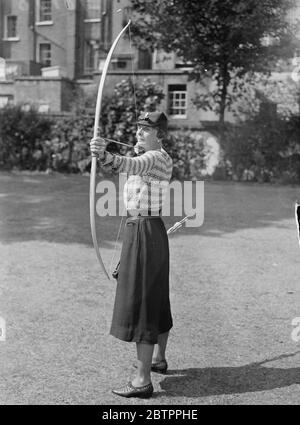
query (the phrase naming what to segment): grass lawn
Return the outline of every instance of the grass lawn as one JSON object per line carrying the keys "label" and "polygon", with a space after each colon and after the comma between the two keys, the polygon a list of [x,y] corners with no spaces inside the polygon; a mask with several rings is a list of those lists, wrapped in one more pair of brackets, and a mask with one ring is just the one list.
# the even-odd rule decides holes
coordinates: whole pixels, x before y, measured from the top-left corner
{"label": "grass lawn", "polygon": [[[292,340],[292,319],[300,316],[299,264],[300,258],[294,215],[294,202],[300,195],[300,187],[229,183],[205,183],[205,218],[202,228],[183,228],[170,237],[171,265],[171,300],[174,323],[170,336],[167,356],[170,369],[167,376],[153,374],[154,396],[151,400],[123,399],[111,394],[110,389],[127,381],[134,373],[135,344],[127,344],[108,335],[114,299],[115,283],[106,281],[98,263],[92,246],[89,223],[89,178],[80,176],[8,174],[0,173],[0,316],[6,320],[6,342],[0,342],[0,404],[257,404],[300,404],[300,343]],[[120,222],[120,218],[102,218],[96,223],[104,263],[109,267]],[[175,219],[167,219],[167,227],[174,223]]]}

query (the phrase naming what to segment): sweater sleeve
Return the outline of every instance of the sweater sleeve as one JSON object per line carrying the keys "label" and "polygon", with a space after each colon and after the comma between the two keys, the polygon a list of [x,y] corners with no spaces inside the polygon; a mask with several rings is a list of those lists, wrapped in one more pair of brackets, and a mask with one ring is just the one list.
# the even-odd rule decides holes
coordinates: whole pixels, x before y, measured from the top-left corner
{"label": "sweater sleeve", "polygon": [[144,154],[138,157],[133,158],[108,153],[107,151],[104,159],[99,161],[102,166],[110,166],[112,170],[121,173],[127,173],[133,175],[142,175],[150,171],[153,167],[155,163],[155,151],[149,151]]}

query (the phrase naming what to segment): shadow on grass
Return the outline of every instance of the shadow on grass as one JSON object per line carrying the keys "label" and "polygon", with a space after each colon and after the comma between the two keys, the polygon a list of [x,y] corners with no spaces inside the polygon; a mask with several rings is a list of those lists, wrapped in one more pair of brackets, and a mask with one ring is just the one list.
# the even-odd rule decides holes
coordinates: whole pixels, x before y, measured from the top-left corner
{"label": "shadow on grass", "polygon": [[[30,175],[32,176],[7,174],[1,173],[0,178],[0,239],[2,243],[37,240],[58,243],[78,243],[92,246],[89,212],[89,178],[75,175],[67,176],[57,174],[49,176],[45,175]],[[105,218],[98,218],[96,224],[99,244],[104,247],[113,249],[121,219],[117,217],[109,217]]]}
{"label": "shadow on grass", "polygon": [[[0,239],[2,243],[9,243],[19,241],[39,240],[60,243],[75,243],[91,245],[89,214],[89,178],[76,175],[31,175],[0,173]],[[294,200],[300,196],[298,188],[267,185],[212,182],[205,184],[205,209],[204,224],[197,228],[181,228],[172,238],[182,235],[202,235],[219,238],[225,234],[248,228],[257,228],[269,226],[285,228],[286,224],[281,220],[289,219],[294,220]],[[102,246],[113,249],[121,219],[120,217],[97,218],[97,226],[98,240]],[[176,217],[165,217],[164,221],[168,229],[180,218]],[[182,210],[182,217],[190,212]]]}
{"label": "shadow on grass", "polygon": [[[281,355],[275,358],[238,367],[221,367],[195,368],[179,370],[169,370],[167,376],[160,384],[161,388],[165,391],[167,396],[204,397],[219,395],[238,394],[252,392],[266,391],[289,386],[296,384],[300,384],[300,367],[296,368],[284,368],[264,367],[263,364],[273,361],[295,356],[300,353],[300,350],[294,353]],[[182,375],[180,376],[170,376],[172,375]]]}

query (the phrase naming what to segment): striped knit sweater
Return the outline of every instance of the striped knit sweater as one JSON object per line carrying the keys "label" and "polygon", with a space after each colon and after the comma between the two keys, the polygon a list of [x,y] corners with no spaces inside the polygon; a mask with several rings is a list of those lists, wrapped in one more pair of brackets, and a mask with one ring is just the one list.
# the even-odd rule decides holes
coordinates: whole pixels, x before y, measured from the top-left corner
{"label": "striped knit sweater", "polygon": [[115,155],[106,152],[106,156],[104,160],[99,162],[104,166],[109,166],[113,170],[120,173],[127,173],[128,178],[124,188],[124,203],[127,210],[141,210],[157,212],[162,209],[163,203],[165,199],[172,173],[173,163],[171,158],[164,149],[148,151],[142,155],[134,158]]}

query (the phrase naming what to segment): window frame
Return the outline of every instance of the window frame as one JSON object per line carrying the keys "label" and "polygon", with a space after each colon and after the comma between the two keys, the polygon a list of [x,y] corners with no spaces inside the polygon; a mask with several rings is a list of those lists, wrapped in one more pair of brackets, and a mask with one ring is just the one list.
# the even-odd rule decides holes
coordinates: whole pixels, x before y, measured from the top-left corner
{"label": "window frame", "polygon": [[[51,0],[36,0],[36,25],[40,26],[47,25],[53,25],[53,1]],[[51,19],[49,19],[41,20],[41,2],[44,1],[49,1],[51,5]]]}
{"label": "window frame", "polygon": [[[98,45],[97,44],[97,40],[85,40],[84,47],[84,75],[91,75],[95,72],[99,70],[100,61]],[[92,65],[93,66],[88,66],[88,65]]]}
{"label": "window frame", "polygon": [[[86,0],[85,5],[86,3],[86,11],[85,9],[86,15],[84,21],[86,23],[101,23],[101,15],[102,17],[101,10],[101,4],[99,1],[99,8],[92,9],[92,8],[87,7],[92,5],[89,5],[89,1],[87,0]],[[95,18],[91,18],[87,16],[89,16],[89,11],[95,11],[99,12],[99,16]],[[96,0],[92,0],[94,1]]]}
{"label": "window frame", "polygon": [[[18,17],[17,15],[9,14],[7,15],[5,15],[4,26],[4,36],[3,40],[8,41],[19,41],[20,39],[18,35]],[[15,18],[15,28],[16,32],[15,36],[9,36],[8,31],[9,28],[8,21],[9,18]]]}
{"label": "window frame", "polygon": [[[45,66],[45,68],[53,66],[52,65],[52,47],[51,43],[39,43],[38,46],[38,56],[39,62],[42,66],[44,68]],[[50,46],[49,53],[50,51],[50,65],[46,65],[42,63],[41,58],[41,46],[42,46],[45,45]]]}
{"label": "window frame", "polygon": [[[188,97],[187,84],[170,84],[168,87],[168,114],[171,118],[176,119],[187,119],[188,99]],[[185,86],[185,90],[171,90],[171,88],[169,87],[180,85]],[[176,106],[172,103],[176,101],[183,102],[184,102],[184,106]],[[173,113],[170,111],[182,110],[182,108],[185,112],[185,114],[177,113]],[[185,98],[183,99],[181,98],[181,94],[184,94]],[[177,94],[179,97],[177,100],[175,97]]]}

